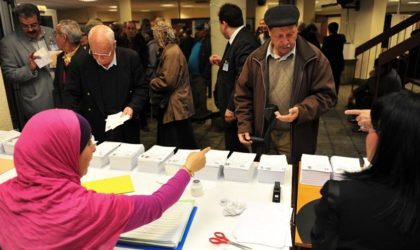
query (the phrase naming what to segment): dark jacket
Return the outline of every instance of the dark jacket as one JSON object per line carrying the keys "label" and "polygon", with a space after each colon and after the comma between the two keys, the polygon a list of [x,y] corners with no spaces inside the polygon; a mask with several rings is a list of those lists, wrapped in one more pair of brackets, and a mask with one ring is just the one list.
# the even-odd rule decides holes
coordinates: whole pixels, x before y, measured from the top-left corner
{"label": "dark jacket", "polygon": [[[291,148],[292,164],[297,163],[303,153],[311,154],[315,153],[317,141],[317,137],[319,122],[319,117],[333,107],[337,100],[331,68],[326,58],[321,51],[298,36],[296,44],[296,53],[293,77],[293,86],[290,107],[297,106],[299,109],[299,116],[291,125]],[[263,115],[265,106],[268,104],[268,70],[266,57],[266,53],[270,42],[266,42],[265,44],[256,50],[247,58],[236,86],[235,96],[236,114],[238,118],[238,133],[243,133],[248,132],[259,137],[263,137],[264,118]],[[264,149],[258,146],[255,152],[262,153]]]}
{"label": "dark jacket", "polygon": [[[99,80],[98,73],[104,70],[87,52],[84,51],[73,57],[68,72],[67,84],[64,90],[65,96],[65,106],[76,111],[85,117],[89,122],[96,140],[103,141],[105,137],[105,120],[109,114],[106,114],[102,95],[102,84]],[[139,126],[133,123],[138,123],[138,116],[140,108],[145,104],[148,99],[148,87],[145,81],[145,75],[139,57],[135,51],[126,48],[116,47],[116,59],[117,63],[116,67],[119,86],[118,90],[115,94],[116,101],[121,111],[128,106],[134,110],[133,118],[123,124],[120,129],[124,130],[124,134],[132,133],[134,138],[138,134]],[[140,139],[135,138],[134,142]]]}
{"label": "dark jacket", "polygon": [[366,180],[361,181],[357,180],[335,181],[330,180],[324,186],[321,191],[322,197],[315,207],[316,220],[311,232],[312,246],[314,250],[331,250],[335,249],[356,250],[370,250],[374,249],[391,250],[397,249],[402,250],[417,249],[420,244],[420,228],[408,235],[404,235],[398,231],[394,225],[394,217],[384,216],[379,215],[392,201],[392,197],[397,194],[394,189],[382,183]]}
{"label": "dark jacket", "polygon": [[211,64],[209,60],[209,58],[211,55],[211,43],[210,34],[208,34],[202,41],[199,57],[200,68],[200,72],[201,76],[205,78],[206,80],[210,80],[211,78]]}
{"label": "dark jacket", "polygon": [[[233,99],[233,95],[235,83],[241,72],[244,63],[249,54],[259,46],[259,43],[251,32],[245,28],[242,28],[238,33],[231,45],[226,48],[221,61],[219,67],[215,89],[215,102],[221,114],[224,115],[226,109],[233,111],[235,110]],[[225,61],[228,63],[228,71],[224,70]]]}
{"label": "dark jacket", "polygon": [[[54,103],[54,107],[59,108],[63,108],[64,106],[63,100],[64,90],[64,86],[65,86],[68,75],[68,69],[70,65],[66,66],[64,62],[63,55],[64,57],[65,52],[63,52],[57,55],[57,59],[55,73],[55,77],[53,83],[54,87],[53,92]],[[73,56],[73,57],[80,53],[80,52],[84,49],[80,46],[77,50]]]}
{"label": "dark jacket", "polygon": [[344,35],[340,34],[332,34],[329,36],[324,38],[322,49],[322,51],[324,54],[328,59],[333,70],[334,71],[335,69],[341,72],[344,68],[344,64],[343,49],[345,42],[346,44],[346,39]]}

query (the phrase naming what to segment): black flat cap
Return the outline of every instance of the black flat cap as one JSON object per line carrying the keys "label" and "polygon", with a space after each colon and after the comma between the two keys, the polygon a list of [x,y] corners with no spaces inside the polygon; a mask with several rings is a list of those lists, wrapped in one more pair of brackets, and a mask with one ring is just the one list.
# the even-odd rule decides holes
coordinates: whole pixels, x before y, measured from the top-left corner
{"label": "black flat cap", "polygon": [[298,8],[294,5],[281,5],[273,7],[267,10],[264,17],[265,22],[269,28],[274,27],[290,26],[298,23],[299,16],[300,14]]}

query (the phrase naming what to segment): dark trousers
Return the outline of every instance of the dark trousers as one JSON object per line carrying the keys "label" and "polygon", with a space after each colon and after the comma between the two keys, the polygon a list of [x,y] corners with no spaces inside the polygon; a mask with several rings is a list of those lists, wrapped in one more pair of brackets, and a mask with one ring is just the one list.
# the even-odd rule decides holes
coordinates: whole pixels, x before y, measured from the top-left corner
{"label": "dark trousers", "polygon": [[196,144],[191,120],[187,119],[178,121],[173,121],[169,123],[163,124],[163,116],[164,110],[159,110],[158,118],[157,137],[157,145],[166,146],[172,146],[183,149],[198,149]]}
{"label": "dark trousers", "polygon": [[208,113],[207,104],[207,97],[206,93],[207,89],[207,80],[201,76],[197,75],[191,75],[190,80],[193,98],[195,112],[195,116],[198,117],[205,115]]}
{"label": "dark trousers", "polygon": [[332,69],[333,73],[334,81],[335,81],[335,85],[337,96],[339,92],[340,83],[341,79],[339,78],[341,78],[341,74],[342,70],[340,69]]}
{"label": "dark trousers", "polygon": [[[127,121],[124,124],[106,132],[104,140],[107,141],[111,141],[127,143],[139,144],[140,142],[140,130],[139,119],[131,119]],[[98,141],[102,141],[100,138],[96,138]]]}
{"label": "dark trousers", "polygon": [[[230,151],[243,152],[249,152],[249,151],[246,146],[243,145],[239,140],[238,135],[237,120],[234,121],[229,123],[228,123],[224,121],[225,130],[225,149]],[[221,118],[224,120],[224,116]]]}

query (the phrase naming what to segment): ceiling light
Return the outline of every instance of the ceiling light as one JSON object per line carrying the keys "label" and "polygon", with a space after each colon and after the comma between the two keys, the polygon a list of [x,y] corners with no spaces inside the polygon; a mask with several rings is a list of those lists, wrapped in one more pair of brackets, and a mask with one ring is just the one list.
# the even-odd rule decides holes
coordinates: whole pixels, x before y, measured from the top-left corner
{"label": "ceiling light", "polygon": [[195,6],[190,4],[184,4],[186,5],[182,5],[182,7],[188,8],[192,8]]}
{"label": "ceiling light", "polygon": [[175,7],[175,5],[173,4],[161,4],[162,7]]}
{"label": "ceiling light", "polygon": [[140,12],[151,12],[151,10],[147,9],[143,9],[145,10],[140,10]]}
{"label": "ceiling light", "polygon": [[112,8],[107,10],[110,12],[117,12],[117,9]]}
{"label": "ceiling light", "polygon": [[119,7],[115,5],[112,6],[109,6],[110,9],[117,9]]}
{"label": "ceiling light", "polygon": [[80,0],[78,1],[85,2],[95,2],[98,0]]}
{"label": "ceiling light", "polygon": [[413,1],[409,1],[408,4],[420,4],[420,2]]}

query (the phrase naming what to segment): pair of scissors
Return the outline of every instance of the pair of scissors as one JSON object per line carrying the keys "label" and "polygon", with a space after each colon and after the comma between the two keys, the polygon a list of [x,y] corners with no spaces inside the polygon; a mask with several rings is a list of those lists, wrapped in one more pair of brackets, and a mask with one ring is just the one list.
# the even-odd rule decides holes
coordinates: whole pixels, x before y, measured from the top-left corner
{"label": "pair of scissors", "polygon": [[238,243],[233,242],[228,239],[227,238],[224,234],[225,233],[219,232],[215,232],[214,235],[216,237],[213,237],[209,238],[209,241],[214,244],[229,244],[245,250],[252,250],[252,248],[246,246]]}

